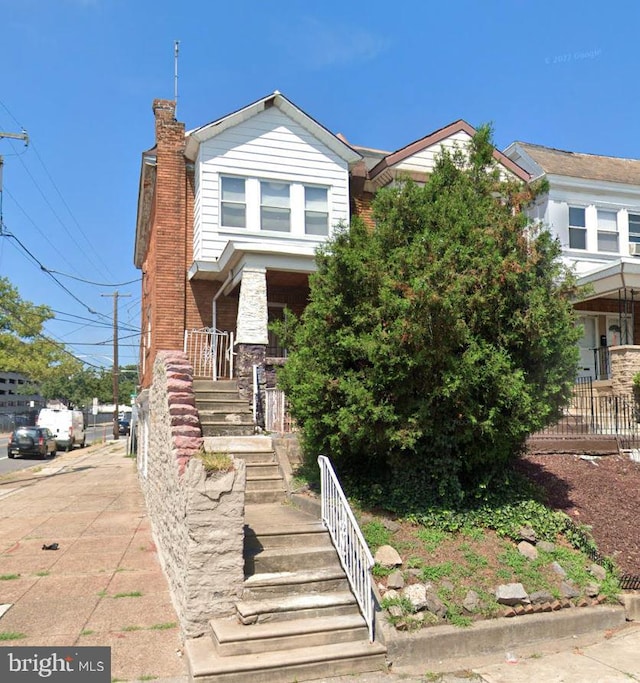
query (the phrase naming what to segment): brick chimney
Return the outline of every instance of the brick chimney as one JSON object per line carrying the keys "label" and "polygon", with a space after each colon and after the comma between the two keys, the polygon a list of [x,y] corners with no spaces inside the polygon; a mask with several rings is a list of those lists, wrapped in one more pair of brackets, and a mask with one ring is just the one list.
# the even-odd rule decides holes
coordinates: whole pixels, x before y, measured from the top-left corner
{"label": "brick chimney", "polygon": [[187,237],[190,232],[187,225],[187,184],[185,150],[185,125],[175,119],[176,104],[173,100],[156,99],[153,103],[156,143],[156,171],[155,188],[151,217],[149,244],[146,261],[147,283],[147,296],[142,308],[150,311],[151,341],[143,384],[148,384],[151,370],[157,352],[161,350],[173,351],[182,350],[185,324],[185,301],[187,277]]}

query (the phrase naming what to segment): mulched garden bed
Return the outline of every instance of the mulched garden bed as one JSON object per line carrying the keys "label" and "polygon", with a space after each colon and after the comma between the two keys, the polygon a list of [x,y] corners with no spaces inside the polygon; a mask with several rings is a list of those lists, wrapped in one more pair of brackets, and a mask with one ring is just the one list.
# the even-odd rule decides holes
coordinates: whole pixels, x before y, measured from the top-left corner
{"label": "mulched garden bed", "polygon": [[600,552],[614,559],[622,573],[640,576],[640,464],[623,455],[587,456],[566,453],[526,454],[517,465],[520,470],[544,489],[549,506],[564,512],[577,523],[589,526]]}

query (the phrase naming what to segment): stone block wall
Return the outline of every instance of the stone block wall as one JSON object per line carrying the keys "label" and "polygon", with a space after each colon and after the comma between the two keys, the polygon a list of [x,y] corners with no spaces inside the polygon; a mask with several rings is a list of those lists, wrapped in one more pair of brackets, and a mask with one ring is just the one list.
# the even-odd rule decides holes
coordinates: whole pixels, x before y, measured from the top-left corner
{"label": "stone block wall", "polygon": [[634,345],[622,345],[624,346],[609,347],[612,393],[616,395],[630,396],[633,392],[633,379],[634,375],[640,372],[640,346]]}
{"label": "stone block wall", "polygon": [[192,370],[183,352],[159,351],[154,364],[152,383],[140,412],[147,423],[140,433],[147,433],[147,441],[139,450],[145,457],[145,464],[139,467],[141,481],[160,559],[166,575],[184,638],[198,637],[204,633],[209,619],[233,614],[235,601],[241,597],[244,578],[243,553],[244,527],[244,497],[246,474],[244,461],[233,459],[234,470],[208,477],[197,454],[203,442],[192,386]]}

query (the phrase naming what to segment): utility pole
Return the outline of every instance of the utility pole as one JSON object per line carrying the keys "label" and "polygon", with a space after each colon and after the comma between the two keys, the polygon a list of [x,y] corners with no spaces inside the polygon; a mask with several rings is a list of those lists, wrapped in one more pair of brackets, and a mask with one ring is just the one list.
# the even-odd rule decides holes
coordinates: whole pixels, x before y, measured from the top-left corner
{"label": "utility pole", "polygon": [[112,385],[114,406],[113,421],[113,435],[115,441],[119,439],[118,419],[119,399],[119,370],[118,347],[118,298],[132,296],[129,294],[120,294],[117,290],[112,294],[103,294],[100,296],[109,297],[113,297],[113,354],[112,377]]}
{"label": "utility pole", "polygon": [[[2,177],[3,165],[3,158],[0,154],[0,236],[4,235],[3,226],[3,214],[2,209],[3,187]],[[23,140],[26,147],[29,141],[28,134],[24,130],[20,133],[12,133],[0,131],[0,139],[5,138]]]}

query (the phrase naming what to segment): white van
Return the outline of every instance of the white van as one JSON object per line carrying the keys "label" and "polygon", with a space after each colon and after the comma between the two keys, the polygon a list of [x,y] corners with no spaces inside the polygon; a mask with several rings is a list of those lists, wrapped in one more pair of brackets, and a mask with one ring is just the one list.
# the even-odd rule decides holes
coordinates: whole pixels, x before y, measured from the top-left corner
{"label": "white van", "polygon": [[86,439],[84,416],[81,410],[56,409],[45,408],[40,410],[37,422],[37,426],[48,428],[54,434],[56,445],[58,449],[69,451],[77,444],[81,447],[85,447]]}

